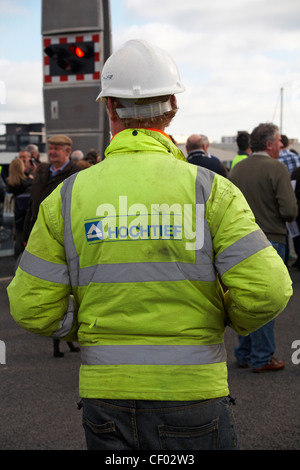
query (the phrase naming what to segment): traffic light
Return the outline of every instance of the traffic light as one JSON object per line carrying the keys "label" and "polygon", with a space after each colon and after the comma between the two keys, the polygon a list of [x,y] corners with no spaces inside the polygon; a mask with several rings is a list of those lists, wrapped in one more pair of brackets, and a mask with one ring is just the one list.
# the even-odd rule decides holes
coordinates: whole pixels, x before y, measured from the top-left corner
{"label": "traffic light", "polygon": [[91,47],[85,43],[81,43],[83,44],[74,44],[70,45],[69,50],[78,58],[84,58],[86,59],[92,57],[93,53],[94,52],[92,47]]}
{"label": "traffic light", "polygon": [[95,63],[94,59],[95,53],[93,41],[84,41],[86,42],[66,43],[53,44],[47,45],[44,49],[44,53],[48,56],[49,60],[50,76],[64,76],[78,74],[93,74],[95,71]]}

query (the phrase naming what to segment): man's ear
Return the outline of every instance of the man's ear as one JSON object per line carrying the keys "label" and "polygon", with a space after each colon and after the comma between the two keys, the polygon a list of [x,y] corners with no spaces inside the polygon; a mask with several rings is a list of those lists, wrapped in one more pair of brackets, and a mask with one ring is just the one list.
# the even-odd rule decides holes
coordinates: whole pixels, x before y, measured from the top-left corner
{"label": "man's ear", "polygon": [[118,118],[117,114],[114,108],[114,99],[110,97],[107,98],[107,102],[106,104],[109,117],[111,120],[112,121],[116,121]]}
{"label": "man's ear", "polygon": [[175,95],[172,95],[170,99],[171,103],[171,105],[175,108],[177,108],[177,99]]}
{"label": "man's ear", "polygon": [[272,145],[272,141],[268,140],[267,139],[265,146],[265,150],[268,151],[271,149]]}

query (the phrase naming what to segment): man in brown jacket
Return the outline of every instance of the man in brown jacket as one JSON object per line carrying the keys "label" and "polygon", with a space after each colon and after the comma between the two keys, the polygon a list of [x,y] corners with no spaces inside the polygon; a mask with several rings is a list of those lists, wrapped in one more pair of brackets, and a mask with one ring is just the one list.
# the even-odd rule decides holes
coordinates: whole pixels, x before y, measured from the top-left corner
{"label": "man in brown jacket", "polygon": [[[252,154],[233,168],[229,175],[229,179],[241,190],[248,202],[254,214],[256,221],[280,256],[285,260],[287,230],[286,223],[295,220],[298,211],[296,198],[291,184],[290,175],[287,169],[278,159],[282,145],[278,127],[271,123],[267,123],[256,126],[251,135],[251,142]],[[239,338],[239,346],[235,349],[235,353],[239,367],[246,367],[250,361],[254,372],[274,371],[284,367],[284,362],[273,357],[275,349],[274,320],[248,336]]]}
{"label": "man in brown jacket", "polygon": [[37,218],[40,204],[59,184],[74,173],[78,172],[79,170],[75,163],[70,160],[72,140],[68,136],[59,134],[53,136],[48,139],[48,151],[49,163],[40,163],[36,170],[31,192],[31,202],[26,217],[24,229],[24,243],[28,240],[30,233]]}

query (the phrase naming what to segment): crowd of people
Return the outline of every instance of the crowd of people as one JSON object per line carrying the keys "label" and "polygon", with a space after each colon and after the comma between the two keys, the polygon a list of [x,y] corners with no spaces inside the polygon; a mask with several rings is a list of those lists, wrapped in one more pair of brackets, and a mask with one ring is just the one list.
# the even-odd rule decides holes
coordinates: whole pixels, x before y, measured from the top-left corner
{"label": "crowd of people", "polygon": [[[49,163],[33,165],[32,175],[23,176],[24,182],[28,177],[31,196],[24,223],[24,241],[26,248],[15,276],[8,288],[11,314],[17,323],[31,332],[80,343],[82,363],[79,380],[79,392],[82,399],[84,428],[88,448],[105,450],[144,449],[184,450],[201,449],[239,449],[232,410],[234,402],[229,393],[224,333],[227,326],[237,333],[239,341],[235,351],[238,367],[251,367],[254,373],[279,371],[284,367],[284,361],[275,357],[274,320],[285,308],[292,294],[292,283],[285,263],[287,235],[286,224],[297,220],[298,208],[289,170],[285,166],[286,153],[279,162],[282,139],[277,126],[267,123],[258,125],[250,135],[238,135],[238,157],[230,170],[208,151],[209,141],[204,135],[191,135],[186,142],[186,159],[165,131],[177,113],[176,94],[185,90],[175,63],[168,53],[144,41],[132,39],[111,56],[102,69],[102,91],[96,100],[105,102],[113,138],[105,153],[105,161],[98,164],[91,153],[85,160],[94,165],[93,171],[78,171],[82,156],[78,151],[73,156],[71,139],[64,135],[51,136],[48,141]],[[130,216],[123,199],[133,208],[142,206],[145,212],[155,206],[188,208],[180,228],[183,238],[151,236],[140,221],[133,226],[133,240],[116,239],[118,227],[110,227],[111,238],[103,239],[102,212],[115,207],[114,220]],[[196,231],[196,240],[192,244],[188,221]],[[88,235],[92,228],[96,229],[91,243]],[[273,279],[270,275],[271,269],[277,273]]]}
{"label": "crowd of people", "polygon": [[[100,161],[100,155],[96,150],[92,149],[85,154],[80,150],[72,150],[72,141],[68,136],[58,135],[48,139],[48,155],[49,163],[41,162],[40,157],[39,150],[36,145],[30,144],[25,148],[19,151],[19,155],[10,162],[8,176],[5,181],[2,177],[3,187],[3,194],[7,193],[13,195],[14,218],[13,233],[14,247],[15,267],[17,268],[21,256],[24,250],[33,227],[38,215],[39,208],[41,203],[61,182],[72,174],[96,164]],[[65,355],[60,349],[60,341],[53,338],[53,356],[59,358]],[[67,342],[71,352],[78,352],[80,349],[71,342]]]}
{"label": "crowd of people", "polygon": [[13,195],[14,207],[14,255],[17,262],[24,249],[27,241],[37,216],[40,204],[49,193],[62,181],[73,173],[89,167],[100,161],[100,155],[96,150],[92,149],[85,154],[80,150],[71,150],[72,140],[68,137],[64,135],[48,139],[48,153],[49,163],[41,162],[40,157],[39,150],[36,145],[30,144],[24,149],[20,150],[18,156],[11,161],[9,168],[8,177],[4,180],[3,191]]}
{"label": "crowd of people", "polygon": [[[251,154],[236,164],[230,172],[229,179],[242,191],[254,214],[256,221],[261,228],[272,245],[286,264],[288,263],[288,251],[289,241],[287,229],[287,225],[296,219],[298,212],[297,201],[287,166],[286,154],[281,153],[283,136],[281,136],[277,126],[269,123],[261,124],[254,129],[250,137]],[[255,372],[266,371],[275,371],[284,368],[285,364],[283,360],[274,358],[275,347],[274,320],[246,336],[239,336],[239,344],[235,351],[239,367],[246,367],[251,364]]]}
{"label": "crowd of people", "polygon": [[[205,148],[206,138],[200,135],[191,135],[186,141],[187,158],[188,162],[210,169],[230,179],[243,193],[254,214],[256,221],[279,254],[287,265],[289,264],[290,245],[290,233],[292,236],[292,240],[296,256],[292,266],[300,269],[300,213],[299,209],[300,201],[300,157],[296,150],[290,148],[290,143],[287,135],[280,135],[277,126],[266,122],[256,127],[251,134],[247,132],[239,132],[236,139],[237,149],[237,154],[231,163],[230,169],[226,174],[226,166],[220,171],[222,164],[216,157],[209,154]],[[275,347],[274,320],[246,336],[238,335],[239,343],[235,350],[235,355],[237,359],[237,366],[241,368],[252,366],[254,372],[275,371],[284,368],[285,364],[283,360],[274,358]],[[289,231],[289,225],[294,221],[293,228]]]}

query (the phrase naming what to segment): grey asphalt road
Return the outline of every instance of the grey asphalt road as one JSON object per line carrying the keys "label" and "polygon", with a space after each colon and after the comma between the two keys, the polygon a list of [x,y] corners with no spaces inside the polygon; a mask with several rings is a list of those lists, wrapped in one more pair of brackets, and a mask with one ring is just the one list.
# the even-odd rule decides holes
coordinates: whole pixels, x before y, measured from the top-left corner
{"label": "grey asphalt road", "polygon": [[[0,340],[4,342],[6,347],[6,364],[0,364],[0,450],[86,450],[83,428],[81,424],[81,411],[77,411],[78,393],[78,374],[80,363],[80,353],[71,353],[65,343],[62,344],[63,358],[54,358],[52,354],[52,340],[29,333],[19,327],[10,316],[6,289],[13,271],[13,257],[0,258]],[[241,450],[300,450],[300,365],[292,363],[292,356],[296,351],[292,347],[293,342],[300,339],[300,272],[290,267],[290,271],[294,284],[294,294],[287,308],[276,320],[276,357],[285,360],[287,366],[282,371],[260,374],[255,374],[249,369],[240,369],[236,367],[233,351],[237,341],[237,334],[228,328],[225,336],[228,358],[228,367],[230,394],[236,401],[234,411]],[[277,276],[275,271],[269,276]]]}

